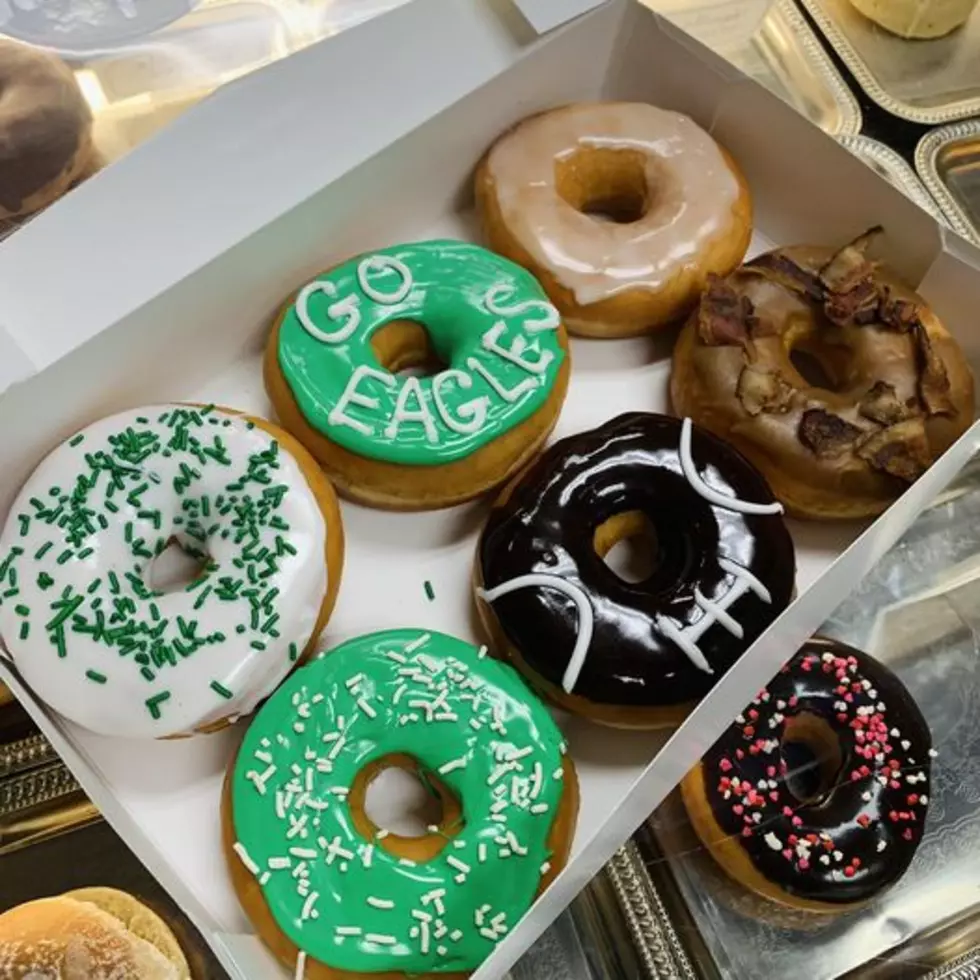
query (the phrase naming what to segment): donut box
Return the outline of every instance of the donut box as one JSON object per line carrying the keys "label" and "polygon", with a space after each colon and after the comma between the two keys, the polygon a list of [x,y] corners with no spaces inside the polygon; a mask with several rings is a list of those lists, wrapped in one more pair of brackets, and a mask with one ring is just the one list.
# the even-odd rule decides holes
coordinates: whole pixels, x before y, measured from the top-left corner
{"label": "donut box", "polygon": [[[415,0],[410,4],[228,86],[44,214],[0,248],[0,428],[4,446],[0,494],[5,510],[43,453],[82,426],[112,412],[156,402],[189,401],[230,405],[263,417],[271,413],[262,383],[261,350],[277,308],[289,293],[335,261],[395,242],[440,238],[479,241],[471,192],[473,169],[489,145],[509,127],[536,111],[574,101],[607,98],[649,102],[686,113],[715,135],[741,165],[754,195],[756,229],[750,256],[788,242],[840,243],[882,223],[886,258],[921,292],[952,330],[975,369],[980,369],[980,334],[974,324],[980,297],[980,255],[761,87],[633,0],[592,3]],[[790,523],[797,551],[797,598],[672,736],[605,729],[579,719],[558,717],[581,781],[581,809],[568,866],[474,976],[500,977],[663,799],[786,658],[819,625],[973,452],[980,432],[974,427],[878,520],[868,525]],[[2,658],[0,670],[110,822],[190,916],[232,976],[273,979],[286,975],[265,950],[235,899],[222,854],[218,811],[224,773],[245,726],[191,739],[148,742],[95,736],[48,712]],[[344,501],[347,560],[337,609],[323,637],[324,649],[364,633],[412,624],[479,641],[470,580],[476,536],[488,513],[487,501],[419,515],[369,510]],[[574,371],[555,439],[596,426],[623,412],[668,410],[669,341],[572,341]]]}

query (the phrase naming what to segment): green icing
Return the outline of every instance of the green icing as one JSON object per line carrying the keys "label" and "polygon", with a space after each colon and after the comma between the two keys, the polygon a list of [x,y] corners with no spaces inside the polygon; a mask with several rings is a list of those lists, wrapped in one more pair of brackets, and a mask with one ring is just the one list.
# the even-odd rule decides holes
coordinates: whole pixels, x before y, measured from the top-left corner
{"label": "green icing", "polygon": [[[453,240],[394,246],[351,259],[303,288],[281,322],[278,351],[280,368],[306,420],[334,442],[359,455],[407,465],[437,465],[464,458],[536,413],[547,401],[564,358],[559,315],[535,279],[526,270],[482,248]],[[448,367],[431,378],[396,377],[380,365],[371,344],[371,336],[388,323],[401,318],[424,324],[436,354]]]}
{"label": "green icing", "polygon": [[[484,657],[464,641],[437,633],[403,629],[368,635],[346,643],[292,674],[261,710],[247,731],[235,764],[232,787],[233,822],[241,859],[258,878],[277,924],[302,951],[333,968],[367,973],[396,969],[410,974],[475,970],[533,903],[544,866],[551,856],[546,844],[562,792],[562,737],[550,715],[511,667]],[[462,803],[463,827],[433,860],[413,866],[387,852],[383,837],[366,840],[355,827],[345,796],[361,768],[391,753],[407,753],[417,760],[420,774],[436,773]]]}

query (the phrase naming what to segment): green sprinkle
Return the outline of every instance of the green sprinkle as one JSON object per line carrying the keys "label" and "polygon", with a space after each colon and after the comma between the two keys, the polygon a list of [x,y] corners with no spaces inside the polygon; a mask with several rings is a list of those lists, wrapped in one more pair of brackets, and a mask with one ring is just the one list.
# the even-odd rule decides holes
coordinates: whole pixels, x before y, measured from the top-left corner
{"label": "green sprinkle", "polygon": [[430,581],[426,580],[424,584],[424,588],[425,594],[429,601],[434,601],[435,595],[432,585]]}
{"label": "green sprinkle", "polygon": [[233,698],[233,693],[217,681],[213,681],[210,685],[211,689],[215,691],[221,697],[229,700]]}
{"label": "green sprinkle", "polygon": [[69,548],[59,555],[56,560],[58,565],[64,565],[71,557],[73,553]]}
{"label": "green sprinkle", "polygon": [[29,635],[30,630],[30,626],[29,622],[25,621],[21,625],[19,633],[19,637],[22,641],[27,639]]}
{"label": "green sprinkle", "polygon": [[28,616],[30,613],[30,609],[27,605],[19,604],[15,608],[16,613],[21,616]]}
{"label": "green sprinkle", "polygon": [[99,684],[104,684],[108,681],[106,676],[94,670],[86,670],[86,677],[92,681]]}
{"label": "green sprinkle", "polygon": [[45,572],[39,574],[37,580],[37,584],[40,589],[46,590],[55,584],[55,580]]}
{"label": "green sprinkle", "polygon": [[146,707],[154,720],[158,720],[161,716],[159,705],[168,700],[171,695],[169,690],[153,696],[145,701]]}
{"label": "green sprinkle", "polygon": [[115,572],[111,571],[107,574],[110,581],[110,588],[113,594],[119,594],[120,590],[120,584],[117,576]]}
{"label": "green sprinkle", "polygon": [[29,529],[30,517],[26,515],[19,515],[18,519],[20,526],[20,536],[23,537],[27,536]]}
{"label": "green sprinkle", "polygon": [[155,680],[155,676],[149,666],[143,666],[140,671],[141,675],[149,682],[153,682]]}
{"label": "green sprinkle", "polygon": [[84,441],[84,434],[80,433],[73,437],[69,442],[69,447],[76,447]]}
{"label": "green sprinkle", "polygon": [[49,541],[42,545],[34,555],[35,560],[39,560],[43,558],[46,553],[53,547],[53,542]]}
{"label": "green sprinkle", "polygon": [[94,548],[90,547],[79,552],[78,556],[79,560],[83,560],[89,556],[94,553]]}
{"label": "green sprinkle", "polygon": [[261,641],[255,640],[250,644],[251,648],[260,651],[266,650],[266,644]]}
{"label": "green sprinkle", "polygon": [[295,662],[297,660],[299,653],[296,643],[290,643],[289,648],[289,658],[291,662]]}

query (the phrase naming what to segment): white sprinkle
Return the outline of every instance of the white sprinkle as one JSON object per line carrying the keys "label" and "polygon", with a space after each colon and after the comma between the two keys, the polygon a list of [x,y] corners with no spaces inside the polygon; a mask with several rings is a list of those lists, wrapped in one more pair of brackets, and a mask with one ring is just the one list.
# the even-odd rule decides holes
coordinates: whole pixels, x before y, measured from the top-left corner
{"label": "white sprinkle", "polygon": [[266,790],[266,783],[276,772],[278,768],[274,765],[270,765],[260,775],[254,771],[246,772],[246,778],[250,780],[261,795],[265,796]]}
{"label": "white sprinkle", "polygon": [[377,717],[377,711],[363,697],[359,697],[356,702],[358,706],[369,718],[373,719]]}
{"label": "white sprinkle", "polygon": [[263,873],[259,878],[259,884],[264,887],[271,879],[271,873],[267,871]]}
{"label": "white sprinkle", "polygon": [[364,937],[366,942],[382,945],[396,945],[397,941],[396,937],[384,934],[368,933]]}
{"label": "white sprinkle", "polygon": [[446,956],[448,953],[448,948],[442,945],[438,945],[436,951],[439,956]]}
{"label": "white sprinkle", "polygon": [[254,753],[254,758],[267,765],[272,763],[272,757],[270,753],[262,750],[256,750]]}
{"label": "white sprinkle", "polygon": [[381,899],[372,896],[368,896],[367,899],[368,904],[378,909],[389,910],[395,908],[395,902],[391,900]]}
{"label": "white sprinkle", "polygon": [[367,844],[362,853],[362,860],[364,868],[370,868],[372,862],[374,847],[372,844]]}
{"label": "white sprinkle", "polygon": [[823,854],[819,856],[819,862],[825,865],[829,865],[831,860],[829,856],[825,854]]}
{"label": "white sprinkle", "polygon": [[862,793],[862,800],[865,802],[870,802],[872,798],[872,794],[869,790]]}
{"label": "white sprinkle", "polygon": [[919,802],[923,805],[927,805],[929,801],[929,799],[927,795],[921,795],[919,799]]}
{"label": "white sprinkle", "polygon": [[392,700],[392,704],[397,704],[405,692],[408,688],[406,684],[401,684],[396,690],[393,696]]}
{"label": "white sprinkle", "polygon": [[275,870],[282,870],[290,868],[293,865],[289,857],[271,857],[268,861],[269,868]]}
{"label": "white sprinkle", "polygon": [[289,852],[292,856],[306,860],[314,860],[318,857],[318,853],[314,848],[290,847]]}
{"label": "white sprinkle", "polygon": [[456,838],[452,843],[454,848],[460,849],[465,848],[467,845],[466,841],[460,838]]}
{"label": "white sprinkle", "polygon": [[540,867],[540,874],[543,876],[549,872],[551,868],[551,864],[546,861]]}
{"label": "white sprinkle", "polygon": [[431,634],[426,633],[409,643],[404,647],[404,652],[407,654],[412,653],[426,644],[431,638]]}
{"label": "white sprinkle", "polygon": [[353,926],[342,926],[340,927],[336,927],[335,932],[336,936],[358,936],[362,934],[362,930],[361,927]]}
{"label": "white sprinkle", "polygon": [[294,976],[294,980],[304,980],[306,972],[306,965],[307,955],[305,951],[299,950],[296,962],[296,967]]}
{"label": "white sprinkle", "polygon": [[301,911],[301,921],[305,921],[313,917],[314,917],[314,907],[319,897],[319,893],[315,891],[308,896]]}
{"label": "white sprinkle", "polygon": [[891,737],[896,738],[900,738],[900,731],[896,728],[892,728],[889,733]]}
{"label": "white sprinkle", "polygon": [[887,846],[887,842],[884,840],[879,840],[877,847],[877,852],[880,853],[885,850]]}
{"label": "white sprinkle", "polygon": [[244,845],[237,841],[233,846],[233,849],[238,856],[242,863],[253,875],[257,875],[260,869],[250,857]]}
{"label": "white sprinkle", "polygon": [[484,645],[479,648],[478,654],[478,659],[483,659],[487,656],[488,652],[488,646]]}
{"label": "white sprinkle", "polygon": [[461,769],[466,767],[468,760],[466,756],[461,756],[461,757],[451,760],[439,767],[438,772],[443,775],[447,774],[457,769]]}
{"label": "white sprinkle", "polygon": [[382,829],[377,832],[375,836],[377,840],[382,840],[390,835],[390,831],[386,829]]}
{"label": "white sprinkle", "polygon": [[782,844],[778,837],[773,832],[768,832],[764,838],[765,842],[769,847],[775,851],[781,851],[783,848]]}
{"label": "white sprinkle", "polygon": [[478,855],[478,859],[480,863],[485,863],[487,858],[487,847],[486,843],[482,841],[478,843],[478,847],[477,851]]}
{"label": "white sprinkle", "polygon": [[329,732],[323,735],[321,741],[324,743],[329,743],[335,741],[341,737],[341,733],[336,731],[332,732]]}
{"label": "white sprinkle", "polygon": [[931,759],[932,758],[936,758],[939,754],[937,750],[930,748],[928,753]]}
{"label": "white sprinkle", "polygon": [[833,857],[836,862],[839,862],[843,860],[843,853],[838,850],[834,850]]}
{"label": "white sprinkle", "polygon": [[305,725],[301,722],[295,722],[292,727],[295,733],[300,734],[305,733]]}
{"label": "white sprinkle", "polygon": [[552,778],[555,780],[563,780],[563,767],[557,767],[552,774]]}
{"label": "white sprinkle", "polygon": [[450,934],[450,939],[454,942],[459,942],[463,937],[464,933],[458,929],[454,929]]}
{"label": "white sprinkle", "polygon": [[346,739],[341,735],[333,744],[327,758],[332,761],[338,756],[345,746]]}
{"label": "white sprinkle", "polygon": [[412,860],[405,858],[399,858],[399,864],[409,867],[416,867],[417,863]]}
{"label": "white sprinkle", "polygon": [[348,690],[351,691],[365,679],[365,675],[363,673],[359,673],[348,679],[345,683]]}
{"label": "white sprinkle", "polygon": [[389,651],[385,653],[386,657],[395,662],[401,664],[407,663],[407,659],[399,653],[393,651]]}
{"label": "white sprinkle", "polygon": [[460,860],[453,855],[449,855],[446,860],[448,864],[463,874],[467,874],[471,871],[471,867],[464,862]]}
{"label": "white sprinkle", "polygon": [[911,742],[908,740],[902,740],[900,744],[903,749],[907,751],[911,747]]}

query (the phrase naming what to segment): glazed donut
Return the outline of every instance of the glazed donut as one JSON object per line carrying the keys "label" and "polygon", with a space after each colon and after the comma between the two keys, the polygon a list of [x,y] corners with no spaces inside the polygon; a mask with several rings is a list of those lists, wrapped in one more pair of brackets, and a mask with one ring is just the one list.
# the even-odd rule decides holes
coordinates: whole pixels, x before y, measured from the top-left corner
{"label": "glazed donut", "polygon": [[[974,417],[973,375],[956,342],[922,298],[902,283],[890,270],[870,263],[863,254],[877,229],[836,253],[827,248],[793,247],[761,255],[725,279],[714,279],[677,341],[672,361],[671,394],[674,409],[729,441],[757,465],[789,512],[807,518],[856,518],[879,514],[968,428]],[[800,350],[817,361],[827,380],[814,385],[800,373],[790,356]]]}
{"label": "glazed donut", "polygon": [[[500,494],[479,541],[475,573],[479,612],[497,650],[506,651],[519,670],[551,700],[570,711],[616,727],[653,728],[677,724],[779,614],[792,598],[795,569],[794,546],[765,480],[737,451],[689,422],[637,412],[621,416],[598,428],[558,442]],[[620,539],[636,536],[646,524],[654,541],[653,571],[635,584],[620,578],[602,559]]]}
{"label": "glazed donut", "polygon": [[[267,390],[283,425],[305,444],[343,491],[365,504],[394,509],[434,509],[466,501],[501,483],[533,456],[554,426],[566,393],[569,371],[566,334],[556,311],[528,272],[478,247],[456,241],[433,241],[387,248],[349,260],[308,284],[284,307],[266,348],[265,375]],[[396,377],[401,369],[424,366],[436,368],[431,377]]]}
{"label": "glazed donut", "polygon": [[[252,721],[226,781],[222,812],[225,848],[236,893],[261,938],[283,962],[307,980],[338,980],[363,974],[395,980],[409,977],[464,977],[481,964],[566,863],[579,807],[575,771],[554,721],[513,670],[461,640],[415,629],[401,629],[359,637],[316,659],[288,679]],[[364,810],[366,791],[372,779],[389,766],[414,771],[442,805],[442,819],[423,837],[403,837],[377,827]]]}
{"label": "glazed donut", "polygon": [[572,333],[596,337],[623,337],[651,332],[690,312],[710,273],[727,274],[743,259],[751,236],[751,201],[745,181],[728,154],[688,117],[641,103],[573,104],[526,119],[495,143],[479,166],[476,179],[476,197],[487,242],[496,251],[529,269],[545,288]]}
{"label": "glazed donut", "polygon": [[18,42],[0,38],[0,219],[27,215],[47,206],[62,195],[89,168],[94,157],[91,113],[71,70],[54,55]]}
{"label": "glazed donut", "polygon": [[783,904],[818,912],[838,912],[868,902],[906,873],[923,836],[930,789],[930,759],[935,755],[928,726],[908,690],[890,670],[863,652],[830,639],[816,638],[806,644],[740,716],[682,782],[682,796],[697,835],[728,874],[758,894]]}
{"label": "glazed donut", "polygon": [[[276,687],[324,627],[336,599],[343,559],[343,536],[336,496],[322,472],[294,439],[268,423],[212,406],[162,405],[123,412],[90,425],[53,451],[33,473],[16,499],[0,539],[0,634],[17,670],[40,699],[77,724],[101,734],[155,739],[212,730],[251,710]],[[155,561],[172,543],[200,565],[187,584],[158,582]]]}

